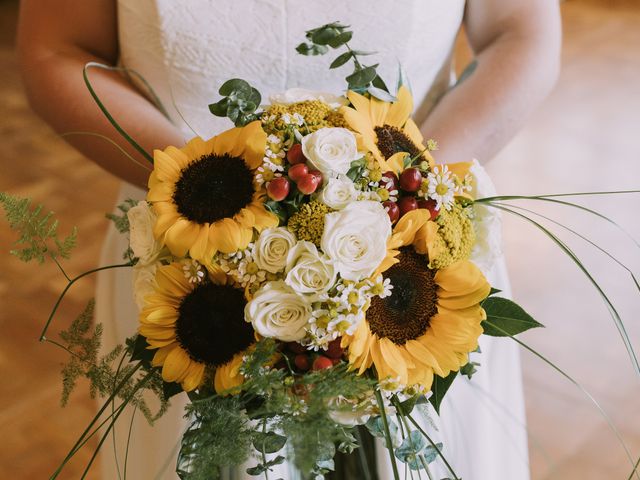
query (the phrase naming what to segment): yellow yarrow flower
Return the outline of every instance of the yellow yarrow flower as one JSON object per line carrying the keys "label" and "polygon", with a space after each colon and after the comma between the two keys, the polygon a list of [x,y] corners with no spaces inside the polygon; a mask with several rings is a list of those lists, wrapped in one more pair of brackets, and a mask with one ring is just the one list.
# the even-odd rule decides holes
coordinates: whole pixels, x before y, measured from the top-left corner
{"label": "yellow yarrow flower", "polygon": [[468,259],[475,241],[475,232],[471,221],[468,215],[464,209],[460,204],[455,203],[450,211],[442,209],[436,221],[439,227],[434,238],[434,247],[433,252],[438,252],[434,255],[431,251],[429,266],[430,268],[439,269],[447,267],[457,261]]}
{"label": "yellow yarrow flower", "polygon": [[297,212],[289,218],[287,226],[290,231],[295,234],[298,240],[305,240],[313,243],[319,247],[324,230],[325,215],[332,211],[328,206],[316,201],[312,201],[306,204],[303,204]]}

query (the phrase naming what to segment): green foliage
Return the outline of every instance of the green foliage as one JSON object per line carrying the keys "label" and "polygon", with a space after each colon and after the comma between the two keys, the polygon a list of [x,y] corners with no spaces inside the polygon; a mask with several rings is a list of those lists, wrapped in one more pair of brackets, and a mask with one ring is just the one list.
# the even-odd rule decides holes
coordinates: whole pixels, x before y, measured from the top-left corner
{"label": "green foliage", "polygon": [[[130,356],[130,351],[120,344],[103,356],[99,355],[101,346],[102,326],[98,324],[92,327],[94,301],[90,300],[81,314],[73,321],[68,329],[60,333],[60,338],[64,343],[63,347],[70,353],[69,361],[63,365],[62,371],[63,389],[61,400],[63,406],[67,404],[69,397],[76,385],[78,378],[85,377],[90,381],[89,391],[92,398],[97,396],[106,397],[113,395],[123,400],[132,394],[139,379],[133,374],[137,366],[130,363],[125,364],[124,360]],[[145,385],[145,388],[155,393],[159,400],[159,405],[154,413],[142,397],[141,391],[135,394],[130,403],[138,407],[151,424],[164,414],[169,405],[163,394],[163,384],[159,369],[146,369],[154,374]]]}
{"label": "green foliage", "polygon": [[261,95],[259,91],[244,80],[235,78],[227,81],[219,88],[219,94],[224,97],[217,102],[209,105],[209,109],[212,114],[216,116],[230,118],[236,126],[243,126],[259,118],[256,112],[260,105],[261,99]]}
{"label": "green foliage", "polygon": [[244,410],[244,405],[239,397],[222,397],[213,395],[205,399],[195,401],[186,407],[187,412],[186,416],[190,419],[190,424],[182,439],[182,444],[178,459],[177,472],[179,477],[183,480],[213,480],[221,478],[221,468],[240,464],[248,459],[253,437],[251,421]]}
{"label": "green foliage", "polygon": [[403,440],[403,441],[399,447],[395,449],[395,455],[399,460],[408,465],[411,470],[419,470],[423,468],[421,463],[419,457],[426,448],[426,441],[420,432],[413,430]]}
{"label": "green foliage", "polygon": [[448,390],[455,379],[458,373],[459,372],[451,372],[448,376],[443,378],[437,375],[434,375],[434,379],[432,387],[432,394],[429,401],[432,405],[437,413],[439,413],[441,403]]}
{"label": "green foliage", "polygon": [[[106,218],[114,222],[114,224],[118,232],[122,234],[129,234],[130,226],[127,213],[131,208],[137,205],[138,201],[131,199],[127,199],[122,203],[117,206],[117,208],[122,214],[110,213],[105,214]],[[135,257],[131,248],[129,246],[123,255],[123,260],[133,261]]]}
{"label": "green foliage", "polygon": [[277,343],[270,338],[258,342],[243,364],[241,371],[245,378],[241,392],[231,396],[209,395],[196,398],[189,408],[195,417],[183,442],[181,454],[181,478],[188,480],[210,478],[211,472],[219,472],[224,466],[242,463],[255,448],[262,460],[247,471],[253,475],[262,474],[280,460],[278,455],[274,460],[266,460],[266,454],[275,454],[285,448],[296,466],[305,475],[320,475],[332,469],[337,444],[342,451],[352,451],[356,444],[351,428],[336,424],[329,415],[335,397],[358,398],[370,396],[375,381],[349,372],[345,363],[332,368],[303,374],[296,373],[285,364],[284,368],[267,367],[280,357],[284,359],[279,352]]}
{"label": "green foliage", "polygon": [[491,296],[481,304],[487,315],[487,319],[481,323],[486,335],[499,337],[516,335],[532,328],[536,328],[543,327],[543,325],[534,320],[527,312],[514,302],[504,298]]}
{"label": "green foliage", "polygon": [[25,245],[10,252],[24,262],[28,262],[34,259],[42,264],[47,256],[52,259],[63,258],[68,259],[77,242],[77,229],[74,227],[69,235],[62,239],[58,237],[58,220],[53,219],[53,212],[43,214],[43,208],[41,204],[32,208],[30,199],[12,196],[0,191],[0,202],[3,206],[10,228],[19,232],[20,236],[14,245]]}
{"label": "green foliage", "polygon": [[348,43],[353,38],[353,31],[348,30],[349,26],[334,22],[307,31],[305,36],[307,41],[300,44],[295,50],[299,53],[306,56],[324,55],[331,49],[337,49],[344,46],[347,51],[337,56],[331,63],[329,69],[339,68],[352,60],[354,64],[354,71],[345,78],[349,89],[361,93],[365,93],[384,101],[394,101],[395,97],[389,93],[389,89],[377,72],[378,64],[372,65],[363,65],[359,58],[376,52],[368,52],[351,49]]}

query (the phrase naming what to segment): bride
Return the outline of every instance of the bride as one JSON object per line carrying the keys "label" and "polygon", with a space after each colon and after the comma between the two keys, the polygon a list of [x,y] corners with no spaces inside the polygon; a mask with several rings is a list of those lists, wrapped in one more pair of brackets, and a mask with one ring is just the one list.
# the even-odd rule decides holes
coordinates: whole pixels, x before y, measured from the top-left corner
{"label": "bride", "polygon": [[[230,127],[228,120],[209,115],[207,105],[218,99],[217,89],[228,78],[245,78],[267,96],[294,86],[334,92],[343,91],[345,71],[328,69],[329,58],[309,58],[296,54],[294,47],[304,39],[304,31],[335,20],[352,26],[354,47],[377,51],[380,76],[391,81],[396,78],[399,61],[410,79],[416,106],[415,118],[425,137],[436,139],[440,146],[435,158],[440,164],[477,158],[486,163],[506,144],[553,85],[558,71],[560,34],[558,4],[551,0],[420,0],[364,0],[309,2],[290,0],[190,0],[182,2],[167,0],[22,0],[19,30],[19,52],[27,91],[32,107],[59,132],[85,130],[109,136],[135,157],[140,158],[106,121],[84,87],[81,72],[85,63],[93,61],[132,68],[148,80],[169,112],[170,121],[162,115],[137,87],[122,75],[101,71],[91,72],[93,86],[118,122],[148,151],[168,145],[182,146],[191,135],[210,136]],[[525,480],[529,478],[527,443],[519,357],[514,343],[481,337],[480,371],[470,380],[460,376],[444,402],[438,425],[446,456],[460,477],[466,480]],[[127,470],[131,479],[174,478],[175,454],[183,425],[181,404],[178,400],[171,411],[151,430],[140,415],[136,420]],[[105,325],[105,348],[109,348],[135,332],[138,312],[132,297],[131,271],[119,269],[106,271],[98,279],[97,320]],[[90,136],[66,137],[78,149],[109,172],[124,180],[119,199],[143,199],[149,170],[143,161],[135,165],[107,143]],[[454,39],[463,24],[477,61],[477,68],[465,82],[452,89],[451,64]],[[509,294],[509,285],[503,258],[478,260],[491,284]],[[127,241],[111,230],[107,236],[102,264],[119,263]],[[104,448],[103,479],[118,478],[112,449]],[[385,451],[377,455],[379,479],[392,478]],[[479,190],[491,191],[490,179],[481,173]],[[285,465],[274,477],[295,478]],[[245,478],[244,468],[228,474],[230,478]],[[125,426],[120,428],[119,439],[126,440]]]}

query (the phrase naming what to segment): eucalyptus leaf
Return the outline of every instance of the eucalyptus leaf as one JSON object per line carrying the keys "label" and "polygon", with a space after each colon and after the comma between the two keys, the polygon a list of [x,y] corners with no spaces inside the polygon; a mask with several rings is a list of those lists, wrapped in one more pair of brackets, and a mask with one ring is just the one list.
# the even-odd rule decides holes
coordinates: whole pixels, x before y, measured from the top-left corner
{"label": "eucalyptus leaf", "polygon": [[434,375],[434,380],[432,386],[432,394],[428,401],[432,404],[437,414],[439,414],[440,407],[446,393],[457,376],[458,372],[451,372],[447,377],[443,378],[437,375]]}
{"label": "eucalyptus leaf", "polygon": [[433,445],[428,445],[423,452],[423,456],[426,462],[429,464],[435,461],[438,457],[442,451],[443,447],[443,443],[436,443],[437,450]]}
{"label": "eucalyptus leaf", "polygon": [[[382,90],[388,93],[389,93],[389,89],[383,79],[378,75],[376,75],[376,77],[372,80],[372,84],[373,86]],[[393,97],[394,99],[395,101],[395,97]]]}
{"label": "eucalyptus leaf", "polygon": [[[385,102],[392,102],[396,101],[396,97],[392,95],[386,91],[380,88],[379,88],[372,85],[367,88],[367,92],[371,94],[374,97]],[[375,77],[378,78],[380,77]]]}
{"label": "eucalyptus leaf", "polygon": [[481,304],[487,315],[487,319],[481,323],[486,335],[498,337],[513,336],[533,328],[543,327],[544,326],[535,320],[521,307],[514,302],[505,298],[499,297],[489,297]]}
{"label": "eucalyptus leaf", "polygon": [[228,104],[228,100],[229,99],[225,98],[216,103],[209,104],[209,109],[212,114],[216,116],[222,117],[226,117],[227,113]]}
{"label": "eucalyptus leaf", "polygon": [[338,68],[348,62],[352,57],[353,56],[352,52],[348,51],[340,55],[331,63],[329,68],[332,69]]}
{"label": "eucalyptus leaf", "polygon": [[301,54],[307,56],[311,56],[322,55],[328,52],[329,48],[325,46],[321,45],[302,43],[296,47],[296,51]]}
{"label": "eucalyptus leaf", "polygon": [[252,88],[248,82],[241,79],[236,78],[225,81],[218,91],[220,95],[225,96],[231,96],[232,94],[240,92],[240,93],[249,94]]}
{"label": "eucalyptus leaf", "polygon": [[255,449],[268,454],[275,453],[281,450],[284,446],[286,444],[287,438],[274,432],[266,432],[256,431],[254,434],[253,444]]}
{"label": "eucalyptus leaf", "polygon": [[[384,442],[386,448],[386,443],[385,432],[383,423],[381,415],[380,416],[370,418],[366,423],[365,426],[374,437],[382,438]],[[391,438],[393,439],[396,436],[398,429],[397,425],[390,419],[388,419],[388,424]]]}
{"label": "eucalyptus leaf", "polygon": [[350,75],[346,77],[350,89],[367,86],[377,75],[376,70],[377,64],[372,66],[368,66],[357,70]]}
{"label": "eucalyptus leaf", "polygon": [[328,27],[322,27],[314,32],[313,33],[310,40],[317,45],[329,45],[331,41],[338,37],[340,35],[340,31],[335,28],[326,26]]}
{"label": "eucalyptus leaf", "polygon": [[333,48],[338,48],[343,45],[350,41],[353,35],[353,31],[345,31],[332,38],[328,43],[328,45]]}
{"label": "eucalyptus leaf", "polygon": [[426,446],[426,441],[420,432],[416,431],[411,431],[407,437],[405,437],[402,443],[395,451],[396,458],[405,463],[413,470],[420,470],[422,466],[419,460],[419,456]]}

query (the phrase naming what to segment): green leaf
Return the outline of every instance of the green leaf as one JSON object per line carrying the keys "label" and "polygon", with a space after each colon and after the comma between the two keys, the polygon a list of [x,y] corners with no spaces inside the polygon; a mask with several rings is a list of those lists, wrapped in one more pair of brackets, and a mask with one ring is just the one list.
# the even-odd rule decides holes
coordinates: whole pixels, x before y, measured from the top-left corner
{"label": "green leaf", "polygon": [[417,403],[421,403],[425,400],[425,396],[421,394],[417,394],[401,402],[400,403],[401,410],[404,415],[410,415],[414,408]]}
{"label": "green leaf", "polygon": [[440,407],[445,395],[459,372],[451,372],[447,377],[443,378],[437,375],[434,375],[434,379],[432,387],[432,394],[429,400],[437,414],[441,413],[440,412]]}
{"label": "green leaf", "polygon": [[[437,449],[430,445],[427,446],[424,451],[423,454],[425,461],[429,464],[435,461],[438,457],[442,451],[443,447],[443,443],[436,443]],[[442,479],[445,480],[447,479]]]}
{"label": "green leaf", "polygon": [[226,97],[230,96],[235,93],[243,93],[247,95],[251,93],[252,88],[250,84],[246,81],[241,79],[236,78],[234,79],[230,79],[223,83],[219,90],[219,94]]}
{"label": "green leaf", "polygon": [[180,383],[174,382],[169,382],[163,381],[163,390],[164,400],[168,400],[174,396],[183,392],[183,389]]}
{"label": "green leaf", "polygon": [[372,96],[376,98],[385,102],[392,102],[396,101],[396,97],[390,94],[386,91],[371,85],[367,88],[367,92]]}
{"label": "green leaf", "polygon": [[340,35],[340,31],[338,29],[330,27],[322,27],[315,31],[311,36],[311,40],[314,44],[319,45],[329,45],[331,41],[332,41]]}
{"label": "green leaf", "polygon": [[332,69],[338,68],[346,63],[351,59],[353,55],[352,52],[348,51],[340,55],[331,63],[329,68]]}
{"label": "green leaf", "polygon": [[267,200],[264,205],[271,213],[273,213],[278,217],[280,221],[280,225],[285,225],[288,219],[288,215],[286,209],[278,202],[274,200]]}
{"label": "green leaf", "polygon": [[344,31],[328,41],[328,45],[333,48],[338,48],[343,45],[350,41],[353,35],[353,31]]}
{"label": "green leaf", "polygon": [[460,75],[455,84],[455,87],[459,85],[472,75],[476,69],[478,64],[477,60],[473,60],[469,65],[468,64]]}
{"label": "green leaf", "polygon": [[418,457],[425,448],[426,446],[426,441],[420,432],[414,430],[410,432],[408,436],[404,438],[403,442],[395,451],[395,456],[402,462],[407,464],[413,470],[420,470],[422,467]]}
{"label": "green leaf", "polygon": [[350,89],[367,86],[377,75],[376,70],[377,65],[373,65],[357,70],[353,73],[346,77]]}
{"label": "green leaf", "polygon": [[322,55],[328,52],[329,48],[325,46],[321,45],[317,45],[304,43],[302,43],[296,47],[296,51],[300,54],[307,56],[313,56]]}
{"label": "green leaf", "polygon": [[486,335],[499,337],[516,335],[532,328],[544,327],[543,325],[534,320],[528,313],[513,301],[500,297],[489,297],[481,304],[487,315],[487,319],[481,323]]}
{"label": "green leaf", "polygon": [[144,365],[149,367],[151,366],[151,362],[157,350],[148,349],[149,345],[145,336],[137,334],[133,340],[127,340],[127,346],[131,354],[131,361],[142,361]]}
{"label": "green leaf", "polygon": [[490,291],[489,296],[491,296],[501,292],[503,290],[497,289],[492,287]]}
{"label": "green leaf", "polygon": [[[389,89],[386,84],[383,80],[379,75],[375,75],[377,76],[372,80],[372,84],[373,86],[386,92],[387,93],[389,93]],[[395,97],[391,96],[394,100],[395,102]]]}
{"label": "green leaf", "polygon": [[213,115],[221,117],[226,117],[228,105],[229,101],[227,97],[218,102],[214,103],[208,105],[210,111]]}
{"label": "green leaf", "polygon": [[254,434],[253,444],[256,450],[269,454],[278,452],[283,448],[287,441],[286,436],[279,435],[274,432],[269,432],[255,431]]}

